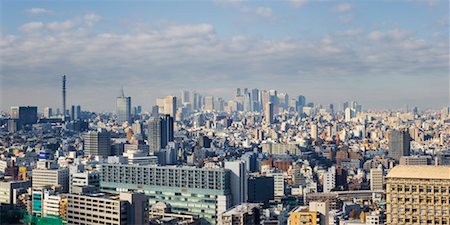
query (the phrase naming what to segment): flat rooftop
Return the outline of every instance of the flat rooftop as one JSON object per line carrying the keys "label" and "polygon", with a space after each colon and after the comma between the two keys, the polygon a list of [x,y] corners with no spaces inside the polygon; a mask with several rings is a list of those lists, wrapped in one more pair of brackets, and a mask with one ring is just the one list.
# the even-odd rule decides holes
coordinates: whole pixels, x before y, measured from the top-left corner
{"label": "flat rooftop", "polygon": [[387,178],[400,178],[421,179],[439,179],[450,180],[450,166],[424,166],[426,165],[415,166],[399,165],[390,170],[390,171],[387,176]]}

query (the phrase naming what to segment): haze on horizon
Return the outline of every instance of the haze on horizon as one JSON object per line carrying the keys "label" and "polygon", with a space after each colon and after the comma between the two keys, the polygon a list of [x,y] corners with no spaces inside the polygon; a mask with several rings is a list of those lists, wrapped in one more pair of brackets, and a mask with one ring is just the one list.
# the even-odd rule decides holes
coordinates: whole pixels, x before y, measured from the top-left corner
{"label": "haze on horizon", "polygon": [[41,109],[48,106],[56,108],[61,107],[61,75],[67,74],[68,105],[81,105],[83,109],[99,111],[114,111],[116,99],[123,85],[126,96],[132,96],[132,105],[142,105],[145,111],[155,104],[155,99],[170,94],[179,96],[181,89],[196,90],[201,94],[230,98],[237,87],[284,90],[292,97],[302,94],[310,101],[322,104],[340,103],[346,100],[356,100],[366,109],[402,108],[406,106],[423,108],[440,108],[449,104],[449,2],[444,0],[380,1],[330,1],[320,2],[304,0],[280,1],[251,1],[229,0],[203,1],[158,1],[140,2],[112,1],[108,2],[68,1],[8,1],[1,3],[0,73],[0,111],[7,111],[11,105],[36,105]]}

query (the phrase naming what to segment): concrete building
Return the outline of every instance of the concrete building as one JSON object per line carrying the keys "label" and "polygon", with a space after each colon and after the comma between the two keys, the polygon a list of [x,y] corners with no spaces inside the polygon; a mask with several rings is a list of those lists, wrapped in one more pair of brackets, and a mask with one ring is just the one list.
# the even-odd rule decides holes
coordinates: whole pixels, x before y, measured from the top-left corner
{"label": "concrete building", "polygon": [[218,215],[218,224],[221,225],[257,225],[261,224],[261,219],[262,209],[260,204],[254,203],[243,203],[232,208]]}
{"label": "concrete building", "polygon": [[370,186],[372,191],[378,190],[383,190],[384,188],[384,178],[383,169],[381,165],[377,168],[372,168],[370,171]]}
{"label": "concrete building", "polygon": [[450,224],[450,189],[450,167],[446,166],[395,166],[388,174],[386,178],[386,225],[427,224]]}
{"label": "concrete building", "polygon": [[83,133],[84,146],[84,154],[87,156],[97,156],[106,157],[110,156],[111,152],[111,140],[110,133],[103,129],[100,131],[90,131],[84,134]]}
{"label": "concrete building", "polygon": [[397,161],[399,161],[401,156],[409,156],[410,154],[410,143],[411,139],[409,135],[409,133],[406,129],[404,130],[391,130],[388,135],[389,145],[388,156],[393,159]]}
{"label": "concrete building", "polygon": [[3,180],[5,181],[0,181],[0,205],[8,205],[12,208],[18,201],[17,199],[20,194],[27,192],[27,190],[31,185],[31,181],[27,181],[7,180]]}
{"label": "concrete building", "polygon": [[274,117],[274,104],[272,102],[268,102],[266,103],[265,112],[265,118],[266,124],[270,124],[269,125],[273,123]]}
{"label": "concrete building", "polygon": [[314,212],[310,211],[307,207],[297,207],[289,213],[288,224],[289,225],[316,225],[320,224],[320,215],[318,212]]}
{"label": "concrete building", "polygon": [[160,201],[163,201],[173,206],[173,212],[179,212],[196,214],[210,223],[215,224],[218,214],[223,212],[231,206],[232,202],[232,198],[230,182],[230,170],[222,168],[205,168],[185,167],[163,166],[148,165],[147,166],[118,164],[104,164],[101,168],[102,173],[100,185],[103,191],[111,192],[136,191],[145,193],[150,198],[149,203],[152,205]]}
{"label": "concrete building", "polygon": [[205,96],[205,108],[203,108],[207,111],[213,111],[215,109],[214,106],[214,97],[212,96]]}
{"label": "concrete building", "polygon": [[336,168],[333,166],[332,165],[323,175],[323,191],[324,193],[328,193],[331,192],[332,189],[336,187]]}
{"label": "concrete building", "polygon": [[177,109],[177,98],[174,96],[166,96],[164,99],[164,114],[169,115],[173,118],[175,118]]}
{"label": "concrete building", "polygon": [[430,165],[431,163],[431,157],[429,156],[402,156],[401,158],[400,156],[399,164],[402,165]]}
{"label": "concrete building", "polygon": [[72,194],[67,195],[68,200],[67,211],[67,224],[102,224],[119,225],[132,224],[130,225],[140,224],[144,225],[149,223],[148,220],[148,199],[144,194],[134,193],[121,193],[118,195],[110,195],[101,193],[99,194],[92,194],[88,195]]}
{"label": "concrete building", "polygon": [[247,194],[248,188],[248,176],[246,170],[246,163],[242,161],[235,161],[231,162],[225,162],[224,164],[224,168],[230,170],[230,181],[232,196],[232,205],[239,205],[239,204],[247,202],[248,192]]}
{"label": "concrete building", "polygon": [[43,160],[38,162],[38,167],[32,171],[32,184],[33,188],[42,188],[53,187],[58,188],[61,192],[66,193],[69,191],[69,168],[59,168],[53,161],[49,160]]}
{"label": "concrete building", "polygon": [[149,148],[151,153],[158,151],[166,147],[168,143],[174,140],[174,122],[173,117],[168,115],[164,115],[166,116],[154,118],[150,118],[148,122],[148,132],[147,132]]}
{"label": "concrete building", "polygon": [[131,116],[131,97],[127,97],[124,95],[123,88],[121,91],[121,96],[117,97],[116,101],[116,105],[117,121],[119,125],[124,124],[122,123],[127,122],[130,124],[132,123]]}
{"label": "concrete building", "polygon": [[270,176],[273,176],[274,180],[274,196],[277,197],[281,197],[285,196],[285,184],[284,177],[283,173],[271,173]]}

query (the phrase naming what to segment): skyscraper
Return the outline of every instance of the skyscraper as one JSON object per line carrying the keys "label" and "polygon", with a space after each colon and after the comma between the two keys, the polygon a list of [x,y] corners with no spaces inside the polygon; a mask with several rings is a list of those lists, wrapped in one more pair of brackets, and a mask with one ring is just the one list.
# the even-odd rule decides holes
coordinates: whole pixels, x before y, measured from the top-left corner
{"label": "skyscraper", "polygon": [[33,124],[37,123],[38,118],[37,113],[37,107],[35,106],[12,106],[10,110],[10,118],[12,119],[16,119],[18,124],[17,124],[20,130],[21,129],[26,126],[30,126]]}
{"label": "skyscraper", "polygon": [[205,96],[205,110],[208,111],[213,111],[214,109],[214,97],[212,96]]}
{"label": "skyscraper", "polygon": [[267,104],[266,102],[265,113],[265,118],[266,124],[271,124],[273,123],[274,111],[274,104],[270,102],[268,102]]}
{"label": "skyscraper", "polygon": [[167,114],[174,118],[175,118],[177,109],[177,104],[176,97],[174,96],[166,96],[164,99],[164,114]]}
{"label": "skyscraper", "polygon": [[225,162],[224,165],[225,169],[229,169],[231,171],[230,176],[230,183],[232,195],[232,204],[233,206],[238,205],[247,201],[248,193],[247,195],[248,187],[248,178],[246,170],[246,163],[242,161],[228,161],[230,162]]}
{"label": "skyscraper", "polygon": [[44,118],[49,118],[53,116],[52,109],[53,108],[47,107],[45,108],[44,109]]}
{"label": "skyscraper", "polygon": [[94,131],[90,131],[86,133],[83,135],[84,143],[84,151],[85,155],[106,157],[110,155],[111,153],[111,143],[110,133],[104,130],[99,131],[101,132]]}
{"label": "skyscraper", "polygon": [[411,140],[408,132],[405,128],[404,130],[394,130],[390,131],[388,135],[389,145],[388,156],[393,159],[394,159],[399,162],[400,157],[403,156],[409,156],[410,154],[410,142]]}
{"label": "skyscraper", "polygon": [[117,120],[119,124],[121,124],[125,122],[131,123],[131,97],[125,97],[123,89],[122,88],[121,95],[122,96],[117,97],[116,105],[117,115]]}
{"label": "skyscraper", "polygon": [[165,117],[150,118],[148,122],[148,142],[150,147],[150,151],[154,152],[166,147],[169,142],[174,140],[174,118],[168,115],[163,116]]}
{"label": "skyscraper", "polygon": [[62,116],[64,122],[66,115],[66,75],[63,75],[62,80],[62,96],[63,104],[62,109],[63,107]]}

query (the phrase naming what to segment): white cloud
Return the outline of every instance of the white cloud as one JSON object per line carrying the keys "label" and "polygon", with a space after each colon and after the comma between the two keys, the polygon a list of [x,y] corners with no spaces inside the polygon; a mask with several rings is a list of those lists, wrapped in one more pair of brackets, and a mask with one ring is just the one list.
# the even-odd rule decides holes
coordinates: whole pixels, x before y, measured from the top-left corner
{"label": "white cloud", "polygon": [[28,13],[33,15],[37,15],[50,14],[52,13],[52,11],[47,9],[41,8],[30,8],[32,9],[28,9],[27,12]]}
{"label": "white cloud", "polygon": [[40,22],[28,22],[30,23],[23,24],[23,25],[19,27],[19,31],[20,30],[24,32],[32,32],[43,28],[44,27],[44,23]]}
{"label": "white cloud", "polygon": [[74,27],[75,27],[76,23],[74,20],[66,20],[62,22],[51,22],[46,25],[46,26],[49,30],[56,31],[61,31],[70,29]]}
{"label": "white cloud", "polygon": [[294,5],[294,7],[298,7],[296,8],[304,6],[308,1],[309,0],[289,0],[290,3]]}
{"label": "white cloud", "polygon": [[[73,80],[70,87],[88,95],[95,95],[101,102],[108,102],[111,97],[120,87],[118,81],[141,92],[132,94],[142,102],[150,102],[154,98],[164,94],[177,93],[178,89],[186,87],[215,92],[218,86],[227,90],[234,87],[237,83],[259,88],[281,87],[294,91],[308,88],[321,90],[313,85],[325,85],[339,78],[342,82],[332,83],[331,87],[350,85],[357,79],[367,80],[374,79],[382,80],[401,75],[414,79],[424,74],[438,75],[438,80],[448,75],[448,43],[421,39],[412,31],[401,29],[366,31],[362,29],[351,29],[329,34],[314,40],[297,38],[273,39],[244,35],[220,37],[212,24],[180,24],[168,23],[136,31],[102,32],[93,27],[86,26],[85,16],[64,21],[45,24],[41,22],[34,22],[22,25],[20,30],[36,32],[41,35],[25,35],[17,37],[6,35],[0,38],[0,50],[3,56],[0,65],[2,69],[3,81],[13,87],[35,87],[37,82],[41,85],[51,85],[55,74],[64,72],[70,74]],[[81,97],[72,101],[94,107],[97,105]]]}
{"label": "white cloud", "polygon": [[240,8],[240,11],[244,13],[249,13],[264,17],[271,18],[275,17],[274,16],[271,8],[269,7],[248,7],[244,6]]}
{"label": "white cloud", "polygon": [[89,13],[85,15],[84,16],[83,18],[87,24],[91,26],[92,25],[95,23],[99,22],[102,18],[102,17],[94,13]]}
{"label": "white cloud", "polygon": [[342,4],[338,4],[334,9],[334,11],[342,13],[342,12],[346,12],[352,9],[353,7],[353,5],[349,3],[340,3]]}

